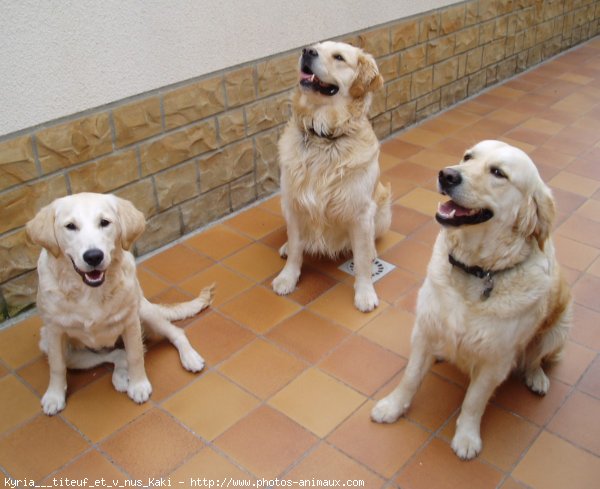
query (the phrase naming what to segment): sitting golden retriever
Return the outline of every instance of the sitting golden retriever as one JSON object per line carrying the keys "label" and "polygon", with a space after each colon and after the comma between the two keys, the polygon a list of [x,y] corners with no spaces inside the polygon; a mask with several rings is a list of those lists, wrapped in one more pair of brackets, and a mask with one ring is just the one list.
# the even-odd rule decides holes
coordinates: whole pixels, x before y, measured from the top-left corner
{"label": "sitting golden retriever", "polygon": [[277,294],[284,295],[293,291],[300,275],[304,251],[335,257],[348,249],[352,249],[355,268],[355,306],[362,311],[370,311],[378,305],[378,299],[372,283],[372,262],[376,256],[374,240],[387,231],[391,222],[390,199],[391,191],[379,182],[379,143],[368,118],[373,91],[382,86],[383,80],[372,56],[355,47],[340,42],[324,42],[303,50],[300,60],[300,81],[292,101],[293,114],[279,142],[282,208],[287,224],[288,242],[279,250],[282,257],[288,256],[285,266],[271,284]]}
{"label": "sitting golden retriever", "polygon": [[439,171],[438,186],[441,193],[449,196],[451,200],[439,206],[436,219],[443,226],[435,243],[426,278],[418,296],[416,319],[411,341],[412,351],[403,379],[394,391],[376,404],[371,414],[373,421],[393,422],[406,411],[425,374],[437,357],[454,363],[471,378],[458,420],[452,448],[461,459],[471,459],[481,451],[480,421],[488,401],[496,388],[516,366],[524,376],[525,382],[533,392],[544,395],[549,387],[549,380],[541,366],[556,359],[567,339],[571,308],[570,292],[558,266],[551,237],[555,208],[550,189],[544,184],[533,162],[523,151],[499,141],[482,141],[466,152],[460,164]]}
{"label": "sitting golden retriever", "polygon": [[[37,305],[44,324],[41,331],[40,347],[48,356],[50,371],[49,386],[41,401],[44,413],[54,415],[65,407],[66,386],[66,368],[88,368],[108,361],[115,364],[112,380],[116,390],[126,392],[137,403],[145,402],[153,392],[144,367],[144,350],[140,320],[155,333],[169,339],[178,349],[183,366],[189,371],[200,371],[204,365],[203,359],[193,348],[182,330],[169,322],[192,316],[209,305],[212,295],[212,287],[205,288],[197,298],[189,302],[167,306],[152,304],[145,299],[137,279],[135,260],[129,249],[145,228],[145,217],[129,202],[112,195],[82,193],[58,199],[42,209],[27,225],[26,230],[31,240],[43,247],[38,263],[39,284],[37,298]],[[101,350],[114,347],[118,338],[122,338],[125,349]]]}

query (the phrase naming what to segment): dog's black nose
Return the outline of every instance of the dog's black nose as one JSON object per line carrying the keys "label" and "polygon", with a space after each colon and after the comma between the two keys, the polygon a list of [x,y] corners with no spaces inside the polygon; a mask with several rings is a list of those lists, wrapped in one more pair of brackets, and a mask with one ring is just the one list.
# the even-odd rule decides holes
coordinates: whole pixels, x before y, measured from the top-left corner
{"label": "dog's black nose", "polygon": [[83,258],[86,263],[91,266],[96,266],[100,264],[104,258],[104,254],[101,250],[97,249],[89,249],[83,254]]}
{"label": "dog's black nose", "polygon": [[457,170],[450,168],[445,168],[439,172],[438,178],[439,184],[441,189],[448,189],[454,187],[458,185],[462,182],[462,178],[461,174]]}
{"label": "dog's black nose", "polygon": [[306,57],[318,57],[318,53],[315,49],[311,48],[304,48],[302,51],[303,56]]}

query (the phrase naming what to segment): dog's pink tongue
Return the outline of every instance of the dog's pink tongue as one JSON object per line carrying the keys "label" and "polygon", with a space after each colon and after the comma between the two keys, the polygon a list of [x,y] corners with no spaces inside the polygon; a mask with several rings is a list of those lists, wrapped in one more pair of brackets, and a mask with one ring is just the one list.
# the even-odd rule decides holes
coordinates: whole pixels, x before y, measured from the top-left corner
{"label": "dog's pink tongue", "polygon": [[463,207],[457,204],[454,201],[450,200],[438,206],[438,213],[446,216],[451,215],[454,210],[454,216],[461,216],[470,215],[472,212],[472,210]]}
{"label": "dog's pink tongue", "polygon": [[102,276],[103,272],[98,270],[94,270],[90,272],[86,272],[86,276],[91,280],[99,280]]}

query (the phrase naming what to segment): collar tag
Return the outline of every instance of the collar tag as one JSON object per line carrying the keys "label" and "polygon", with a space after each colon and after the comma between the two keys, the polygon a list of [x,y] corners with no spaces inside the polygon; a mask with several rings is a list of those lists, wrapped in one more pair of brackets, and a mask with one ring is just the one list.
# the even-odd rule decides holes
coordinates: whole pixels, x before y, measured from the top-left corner
{"label": "collar tag", "polygon": [[485,300],[489,298],[494,287],[493,275],[489,272],[487,272],[483,278],[484,289],[482,293],[482,300]]}

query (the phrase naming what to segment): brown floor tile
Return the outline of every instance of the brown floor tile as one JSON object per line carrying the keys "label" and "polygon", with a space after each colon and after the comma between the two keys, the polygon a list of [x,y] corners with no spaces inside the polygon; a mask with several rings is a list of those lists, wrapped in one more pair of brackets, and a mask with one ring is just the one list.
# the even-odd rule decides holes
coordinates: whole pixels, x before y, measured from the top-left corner
{"label": "brown floor tile", "polygon": [[325,436],[335,428],[366,400],[363,396],[324,373],[315,368],[311,368],[300,375],[269,400],[269,404],[321,438]]}
{"label": "brown floor tile", "polygon": [[361,329],[358,333],[385,348],[399,354],[407,360],[410,354],[410,340],[415,318],[414,314],[394,306],[389,308],[376,318]]}
{"label": "brown floor tile", "polygon": [[388,154],[402,159],[406,159],[418,152],[422,150],[422,147],[409,143],[398,138],[389,139],[381,145],[381,151]]}
{"label": "brown floor tile", "polygon": [[40,400],[25,386],[13,375],[0,378],[0,433],[10,430],[21,423],[41,412]]}
{"label": "brown floor tile", "polygon": [[122,468],[135,479],[146,480],[151,477],[158,477],[165,476],[174,470],[182,461],[200,450],[203,444],[200,440],[159,409],[153,409],[128,425],[102,444],[101,449],[109,455],[114,462]]}
{"label": "brown floor tile", "polygon": [[576,214],[577,214],[587,219],[598,222],[600,221],[600,202],[590,199],[583,204],[576,210]]}
{"label": "brown floor tile", "polygon": [[454,365],[448,362],[444,361],[438,361],[433,364],[431,371],[459,386],[466,390],[467,386],[468,386],[470,381],[469,376],[461,371]]}
{"label": "brown floor tile", "polygon": [[436,182],[438,171],[434,169],[421,165],[406,161],[396,165],[382,175],[382,180],[385,181],[387,177],[402,179],[412,183],[422,185],[432,181]]}
{"label": "brown floor tile", "polygon": [[[550,138],[550,134],[537,130],[522,126],[507,132],[506,136],[514,140],[519,141],[536,146],[540,146],[541,145]],[[533,118],[529,120],[536,120]]]}
{"label": "brown floor tile", "polygon": [[562,382],[571,385],[575,385],[596,356],[596,352],[570,341],[568,341],[561,355],[560,361],[546,369],[549,376]]}
{"label": "brown floor tile", "polygon": [[[553,195],[555,199],[558,212],[561,213],[571,213],[580,207],[587,200],[585,197],[569,192],[559,189],[553,189]],[[561,226],[557,223],[555,223],[555,228]]]}
{"label": "brown floor tile", "polygon": [[410,158],[409,161],[435,170],[436,172],[448,166],[456,164],[459,159],[459,155],[455,154],[456,153],[443,152],[432,149],[424,149]]}
{"label": "brown floor tile", "polygon": [[575,213],[557,228],[557,234],[564,236],[596,248],[600,248],[600,222],[593,221],[580,216]]}
{"label": "brown floor tile", "polygon": [[232,269],[257,282],[262,281],[280,271],[283,267],[285,262],[279,255],[276,250],[259,243],[255,243],[230,256],[222,261],[223,264]]}
{"label": "brown floor tile", "polygon": [[428,433],[411,422],[405,419],[401,419],[392,424],[380,424],[370,421],[370,412],[375,403],[367,402],[335,431],[328,437],[328,441],[351,457],[387,479],[397,472],[423,445],[429,437]]}
{"label": "brown floor tile", "polygon": [[[518,416],[492,405],[488,405],[481,422],[481,433],[483,448],[479,457],[491,463],[503,471],[508,471],[516,463],[538,435],[540,428]],[[442,437],[449,443],[454,436],[458,414],[455,414],[441,432]]]}
{"label": "brown floor tile", "polygon": [[593,180],[588,177],[584,177],[567,171],[562,171],[548,182],[551,187],[558,188],[581,195],[585,197],[589,197],[600,188],[600,182]]}
{"label": "brown floor tile", "polygon": [[542,432],[512,473],[514,478],[534,488],[553,489],[563,489],[567,487],[579,488],[594,487],[600,479],[600,459],[547,432]]}
{"label": "brown floor tile", "polygon": [[583,244],[561,235],[555,235],[554,240],[556,249],[556,253],[560,264],[581,271],[585,271],[594,260],[600,255],[600,251],[596,248]]}
{"label": "brown floor tile", "polygon": [[396,204],[414,210],[432,218],[435,214],[439,203],[445,199],[437,192],[421,188],[417,188],[396,201]]}
{"label": "brown floor tile", "polygon": [[597,398],[600,398],[600,357],[599,355],[588,369],[579,383],[578,387],[580,390]]}
{"label": "brown floor tile", "polygon": [[257,286],[241,294],[219,308],[223,313],[258,333],[264,333],[280,322],[298,311],[301,307],[287,298],[279,296],[269,289],[259,286]]}
{"label": "brown floor tile", "polygon": [[38,346],[39,340],[39,331],[42,324],[41,318],[36,315],[28,318],[9,328],[0,331],[0,359],[13,369],[18,368],[35,359],[43,355]]}
{"label": "brown floor tile", "polygon": [[204,358],[208,366],[213,366],[228,358],[255,338],[254,334],[218,313],[209,313],[195,321],[186,328],[186,333],[190,342]]}
{"label": "brown floor tile", "polygon": [[379,164],[381,172],[384,172],[398,164],[402,162],[403,158],[381,151],[379,157]]}
{"label": "brown floor tile", "polygon": [[597,422],[598,413],[600,413],[600,400],[594,398],[581,392],[575,391],[572,395],[560,409],[546,428],[552,432],[571,442],[575,445],[590,451],[600,457],[600,426]]}
{"label": "brown floor tile", "polygon": [[137,274],[139,282],[145,297],[150,298],[154,297],[160,294],[170,287],[170,284],[157,276],[154,272],[146,268],[142,265],[137,267]]}
{"label": "brown floor tile", "polygon": [[279,475],[299,458],[317,442],[317,438],[306,430],[277,411],[267,406],[263,406],[244,418],[226,432],[215,441],[216,446],[225,452],[239,464],[260,478],[272,479]]}
{"label": "brown floor tile", "polygon": [[504,475],[495,469],[477,459],[465,463],[457,457],[448,444],[438,439],[433,439],[427,447],[414,458],[402,471],[397,479],[397,483],[403,488],[410,489],[428,489],[432,488],[441,489],[453,489],[459,487],[496,488]]}
{"label": "brown floor tile", "polygon": [[377,254],[379,255],[397,244],[405,238],[405,236],[392,230],[388,230],[384,235],[378,238],[375,242]]}
{"label": "brown floor tile", "polygon": [[210,371],[204,374],[195,382],[180,391],[163,403],[162,407],[200,436],[209,441],[213,440],[254,409],[260,403],[257,399],[215,372]]}
{"label": "brown floor tile", "polygon": [[600,157],[600,148],[593,148],[590,153],[585,154],[583,157],[575,159],[565,168],[571,173],[585,177],[591,178],[596,181],[600,181],[600,168],[597,162]]}
{"label": "brown floor tile", "polygon": [[370,396],[405,366],[406,360],[360,336],[353,336],[346,341],[338,348],[320,363],[319,367],[326,372],[367,396]]}
{"label": "brown floor tile", "polygon": [[[50,487],[60,487],[61,479],[64,484],[67,481],[81,481],[88,480],[88,487],[92,487],[95,482],[104,479],[107,484],[111,484],[115,481],[119,481],[119,485],[124,484],[125,480],[130,478],[114,464],[96,450],[92,449],[84,454],[68,465],[44,480],[43,484]],[[142,482],[147,483],[147,478]],[[57,482],[52,480],[57,478]]]}
{"label": "brown floor tile", "polygon": [[220,260],[233,253],[250,244],[252,240],[233,229],[223,224],[219,224],[196,235],[184,241],[184,244],[199,251],[203,254],[215,260]]}
{"label": "brown floor tile", "polygon": [[396,265],[408,271],[413,273],[419,277],[425,277],[428,264],[431,257],[431,247],[420,242],[409,238],[404,240],[400,243],[382,255],[383,259]]}
{"label": "brown floor tile", "polygon": [[267,337],[288,351],[303,358],[312,364],[316,363],[327,353],[341,342],[348,334],[348,330],[307,310],[303,310],[297,314],[283,321],[268,333]]}
{"label": "brown floor tile", "polygon": [[380,299],[384,300],[390,303],[394,303],[407,292],[416,286],[420,286],[422,279],[411,273],[400,268],[396,268],[375,283],[375,289]]}
{"label": "brown floor tile", "polygon": [[237,230],[254,239],[259,239],[271,233],[278,228],[285,226],[285,221],[282,217],[257,207],[253,207],[227,220],[227,226]]}
{"label": "brown floor tile", "polygon": [[200,272],[179,284],[180,288],[191,294],[196,295],[205,287],[211,284],[215,284],[215,286],[212,305],[216,307],[228,301],[242,292],[250,288],[254,284],[251,280],[219,264],[216,264]]}
{"label": "brown floor tile", "polygon": [[173,485],[176,486],[182,482],[181,487],[194,487],[192,481],[196,484],[195,487],[199,487],[204,483],[204,479],[215,483],[218,481],[221,486],[234,481],[247,481],[251,484],[255,484],[255,478],[242,470],[225,457],[208,447],[203,449],[198,453],[188,460],[170,475]]}
{"label": "brown floor tile", "polygon": [[84,438],[71,428],[58,416],[51,417],[41,414],[7,434],[0,435],[0,459],[6,474],[14,479],[25,479],[39,481],[62,466],[89,447]]}
{"label": "brown floor tile", "polygon": [[600,313],[579,305],[575,303],[574,308],[574,317],[570,333],[570,338],[575,342],[581,345],[600,351]]}
{"label": "brown floor tile", "polygon": [[261,339],[257,339],[219,366],[219,370],[237,384],[263,399],[269,398],[306,368],[306,364],[295,357],[283,351],[276,346]]}
{"label": "brown floor tile", "polygon": [[532,160],[537,164],[545,164],[560,169],[569,168],[573,161],[576,161],[574,157],[570,155],[561,153],[543,148],[537,148],[529,154]]}
{"label": "brown floor tile", "polygon": [[598,290],[600,290],[600,278],[588,274],[584,274],[572,288],[572,290],[575,302],[598,312],[600,312],[600,305],[598,301]]}
{"label": "brown floor tile", "polygon": [[392,205],[392,220],[391,229],[406,236],[410,234],[427,223],[431,221],[431,217],[412,209],[398,205]]}
{"label": "brown floor tile", "polygon": [[280,215],[282,214],[281,205],[281,200],[280,195],[276,195],[269,198],[257,206],[257,207],[261,209],[266,210],[275,214]]}
{"label": "brown floor tile", "polygon": [[345,484],[347,480],[364,481],[364,487],[371,488],[380,488],[384,486],[385,481],[366,468],[331,446],[325,443],[322,443],[305,458],[284,477],[288,480],[298,481],[302,480],[309,481],[315,480],[326,481],[340,480],[341,484]]}
{"label": "brown floor tile", "polygon": [[185,302],[193,299],[195,296],[188,292],[177,287],[173,286],[166,289],[157,295],[151,298],[151,302],[155,303],[164,304],[173,304],[181,302]]}
{"label": "brown floor tile", "polygon": [[151,401],[139,405],[129,398],[127,394],[118,392],[113,388],[110,375],[105,375],[97,381],[76,392],[67,398],[66,408],[61,415],[93,442],[98,442],[141,415],[151,407]]}
{"label": "brown floor tile", "polygon": [[508,477],[500,487],[500,489],[527,489],[528,486],[526,486],[516,481],[510,477]]}
{"label": "brown floor tile", "polygon": [[338,284],[311,303],[307,307],[310,311],[330,320],[351,330],[356,331],[383,312],[388,306],[388,304],[380,300],[379,306],[370,312],[366,313],[360,311],[354,307],[354,290],[352,286],[347,284]]}
{"label": "brown floor tile", "polygon": [[151,270],[172,283],[178,283],[195,274],[209,267],[213,262],[206,256],[182,244],[178,244],[142,262],[144,267]]}
{"label": "brown floor tile", "polygon": [[[313,267],[309,266],[302,266],[301,275],[295,290],[286,297],[296,302],[301,305],[305,305],[311,302],[317,298],[322,294],[339,282],[322,273]],[[270,279],[264,285],[269,288],[272,280]]]}
{"label": "brown floor tile", "polygon": [[271,233],[260,239],[260,242],[272,248],[278,252],[281,246],[287,242],[287,231],[286,227],[281,227]]}

